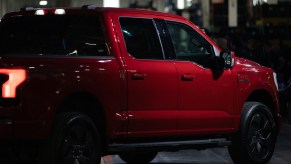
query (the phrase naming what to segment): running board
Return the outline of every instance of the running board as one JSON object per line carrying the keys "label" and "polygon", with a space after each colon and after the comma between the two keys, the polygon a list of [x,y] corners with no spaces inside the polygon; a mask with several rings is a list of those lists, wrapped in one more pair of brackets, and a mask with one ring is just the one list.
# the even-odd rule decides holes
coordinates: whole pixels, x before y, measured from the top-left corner
{"label": "running board", "polygon": [[219,147],[225,147],[231,145],[231,141],[228,140],[224,138],[216,138],[214,139],[196,140],[184,141],[180,141],[160,142],[156,142],[136,143],[114,144],[109,145],[109,152],[114,154],[120,152],[130,152],[135,151],[133,152],[142,151],[176,151],[184,149],[196,149],[200,150],[208,148]]}

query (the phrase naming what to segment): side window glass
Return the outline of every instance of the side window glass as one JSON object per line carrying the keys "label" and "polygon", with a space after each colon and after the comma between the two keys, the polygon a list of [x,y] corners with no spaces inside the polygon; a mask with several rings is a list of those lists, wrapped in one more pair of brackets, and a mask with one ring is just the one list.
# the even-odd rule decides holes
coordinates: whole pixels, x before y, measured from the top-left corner
{"label": "side window glass", "polygon": [[167,20],[166,24],[172,40],[174,46],[176,57],[177,60],[192,61],[197,63],[205,67],[209,67],[209,58],[213,52],[212,47],[200,34],[193,29],[187,25],[180,23],[168,21]]}
{"label": "side window glass", "polygon": [[121,18],[119,19],[125,42],[127,50],[128,53],[132,56],[137,59],[164,59],[164,57],[162,49],[160,40],[154,23],[152,19],[130,18]]}
{"label": "side window glass", "polygon": [[71,19],[71,21],[64,37],[64,43],[67,43],[66,47],[68,51],[66,55],[74,55],[75,52],[77,54],[75,55],[88,56],[107,56],[106,46],[104,36],[99,19],[99,17],[88,16],[86,17],[82,16],[84,17],[80,17],[77,19]]}
{"label": "side window glass", "polygon": [[0,30],[0,52],[8,55],[13,54],[24,56],[29,55],[44,56],[107,56],[107,49],[100,19],[98,15],[93,16],[59,15],[52,15],[37,16],[13,17],[2,20]]}

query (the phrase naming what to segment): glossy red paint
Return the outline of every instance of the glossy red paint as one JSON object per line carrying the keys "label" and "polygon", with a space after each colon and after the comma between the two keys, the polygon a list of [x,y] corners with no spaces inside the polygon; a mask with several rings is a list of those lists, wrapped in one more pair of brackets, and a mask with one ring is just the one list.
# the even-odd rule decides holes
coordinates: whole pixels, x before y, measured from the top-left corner
{"label": "glossy red paint", "polygon": [[[19,109],[1,108],[1,114],[5,117],[12,117],[14,121],[15,137],[18,137],[28,135],[36,136],[41,135],[47,135],[49,126],[51,126],[53,118],[61,102],[64,101],[65,97],[77,92],[88,92],[94,95],[99,100],[105,103],[104,107],[111,110],[107,111],[109,115],[114,116],[115,113],[110,113],[116,109],[120,109],[121,85],[121,80],[117,60],[113,57],[93,58],[89,59],[75,58],[37,58],[26,58],[15,57],[8,59],[3,58],[2,61],[10,65],[20,65],[27,68],[28,74],[28,81],[21,90],[21,105],[17,107]],[[112,116],[109,120],[113,120]],[[42,126],[48,126],[45,128]]]}
{"label": "glossy red paint", "polygon": [[[233,96],[234,85],[232,72],[229,70],[224,71],[222,75],[217,79],[215,79],[213,73],[210,69],[202,67],[191,62],[175,62],[178,72],[178,91],[179,89],[178,98],[178,109],[179,113],[178,120],[178,128],[181,132],[185,131],[185,133],[193,132],[198,133],[205,131],[212,132],[223,131],[227,129],[233,129],[233,108],[234,110],[233,102],[234,94]],[[182,76],[188,74],[192,74],[196,76],[191,80],[183,80]]]}
{"label": "glossy red paint", "polygon": [[[47,138],[50,134],[56,113],[60,110],[61,104],[71,95],[78,93],[87,93],[93,96],[100,104],[104,119],[105,136],[110,142],[121,138],[183,136],[190,136],[216,134],[230,134],[238,130],[241,111],[244,103],[253,92],[260,91],[269,95],[273,101],[273,112],[278,113],[278,97],[271,69],[260,66],[253,62],[244,59],[236,58],[233,68],[224,70],[217,78],[213,69],[203,67],[191,61],[180,61],[172,59],[158,60],[140,60],[135,58],[128,53],[120,25],[119,18],[124,17],[152,19],[162,19],[185,24],[193,29],[209,42],[216,51],[217,56],[221,50],[217,45],[197,27],[184,18],[169,14],[144,10],[117,9],[111,8],[98,8],[93,10],[79,9],[65,9],[65,15],[88,15],[100,13],[108,52],[108,56],[90,57],[5,57],[1,57],[2,68],[9,69],[10,65],[26,68],[27,78],[25,85],[21,86],[21,104],[17,106],[0,107],[0,118],[11,118],[12,124],[7,125],[0,122],[0,138],[13,139],[39,139]],[[34,15],[35,11],[21,11],[5,15],[4,20],[14,16],[25,16]],[[7,127],[11,128],[12,133],[6,133]],[[55,9],[46,10],[53,13]]]}

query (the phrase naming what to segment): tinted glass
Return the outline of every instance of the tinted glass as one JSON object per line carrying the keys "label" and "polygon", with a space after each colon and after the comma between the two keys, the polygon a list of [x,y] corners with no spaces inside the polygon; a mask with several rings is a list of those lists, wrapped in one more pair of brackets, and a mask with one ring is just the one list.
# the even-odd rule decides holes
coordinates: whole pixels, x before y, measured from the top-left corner
{"label": "tinted glass", "polygon": [[138,59],[163,59],[163,52],[161,46],[161,45],[153,19],[128,18],[120,18],[120,22],[124,38],[126,44],[127,52],[134,57]]}
{"label": "tinted glass", "polygon": [[181,23],[179,23],[167,21],[166,23],[174,46],[176,57],[176,59],[180,60],[184,60],[193,61],[205,67],[209,67],[209,58],[211,55],[213,50],[211,45],[197,32],[189,26]]}
{"label": "tinted glass", "polygon": [[32,16],[14,17],[3,19],[0,26],[0,51],[1,55],[35,55],[42,56],[51,55],[74,56],[102,56],[107,54],[103,33],[101,27],[99,16],[80,16],[58,15],[47,15],[45,16]]}

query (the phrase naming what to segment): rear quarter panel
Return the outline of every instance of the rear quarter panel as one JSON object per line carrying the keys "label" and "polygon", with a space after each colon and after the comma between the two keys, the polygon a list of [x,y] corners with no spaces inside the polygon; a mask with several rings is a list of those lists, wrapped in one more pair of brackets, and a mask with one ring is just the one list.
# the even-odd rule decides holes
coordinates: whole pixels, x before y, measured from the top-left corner
{"label": "rear quarter panel", "polygon": [[[121,107],[121,79],[117,60],[113,57],[70,57],[66,58],[50,57],[41,57],[37,58],[23,57],[9,57],[9,59],[1,58],[9,66],[18,66],[25,67],[28,72],[28,78],[26,83],[22,86],[21,95],[21,105],[13,109],[6,108],[1,110],[0,113],[2,117],[12,117],[14,121],[14,133],[15,138],[26,138],[27,137],[32,138],[47,137],[54,119],[55,113],[59,110],[59,106],[65,98],[71,94],[78,92],[86,92],[95,96],[98,101],[102,102],[102,106],[105,110],[106,115],[108,122],[108,127],[115,127],[114,117],[116,112],[120,111]],[[114,129],[109,129],[109,134],[113,134]],[[120,131],[120,129],[115,129],[115,131]]]}

